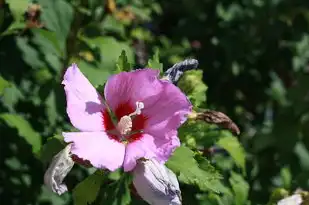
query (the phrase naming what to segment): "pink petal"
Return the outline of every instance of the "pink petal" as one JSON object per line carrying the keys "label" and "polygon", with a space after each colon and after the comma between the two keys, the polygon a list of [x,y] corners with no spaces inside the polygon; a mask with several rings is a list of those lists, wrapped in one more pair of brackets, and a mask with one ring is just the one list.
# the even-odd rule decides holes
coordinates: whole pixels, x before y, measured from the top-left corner
{"label": "pink petal", "polygon": [[186,115],[192,111],[192,106],[190,102],[180,89],[171,83],[167,81],[162,81],[163,88],[161,94],[160,92],[160,97],[154,105],[150,107],[144,107],[143,114],[150,118],[146,122],[145,132],[156,137],[162,138],[168,132],[172,130],[177,130],[180,126],[182,124],[186,121]]}
{"label": "pink petal", "polygon": [[84,160],[89,160],[92,165],[97,168],[101,169],[106,168],[113,171],[119,168],[123,163],[125,152],[125,145],[113,139],[110,139],[105,132],[72,132],[68,133],[63,133],[64,139],[66,143],[73,142],[71,153],[76,155]]}
{"label": "pink petal", "polygon": [[72,66],[68,68],[64,75],[64,79],[62,82],[65,90],[67,102],[67,112],[71,122],[73,126],[82,131],[101,131],[104,129],[103,122],[102,114],[101,112],[104,108],[101,102],[101,97],[96,90],[82,73],[79,69],[76,64],[72,64]]}
{"label": "pink petal", "polygon": [[117,106],[123,103],[128,103],[135,108],[135,102],[140,101],[144,103],[145,107],[149,107],[153,105],[157,100],[160,96],[159,95],[163,88],[161,81],[158,78],[159,74],[159,70],[147,69],[142,69],[129,72],[124,72],[111,76],[108,80],[105,86],[104,92],[106,101],[113,111],[117,108]]}
{"label": "pink petal", "polygon": [[126,172],[131,171],[136,165],[138,159],[143,158],[150,159],[156,156],[156,150],[157,148],[154,142],[154,138],[150,135],[146,134],[143,134],[141,138],[139,140],[129,143],[126,148],[125,156],[123,165]]}
{"label": "pink petal", "polygon": [[167,133],[166,134],[164,138],[155,138],[155,143],[157,147],[156,154],[156,159],[161,163],[165,163],[169,158],[176,148],[180,146],[180,141],[178,137],[177,136],[177,131],[175,130],[173,130]]}

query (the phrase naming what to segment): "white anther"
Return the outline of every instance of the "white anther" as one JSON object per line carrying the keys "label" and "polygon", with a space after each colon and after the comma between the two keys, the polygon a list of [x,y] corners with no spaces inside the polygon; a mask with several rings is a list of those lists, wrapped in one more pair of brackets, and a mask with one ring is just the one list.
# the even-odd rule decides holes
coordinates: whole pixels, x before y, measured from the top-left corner
{"label": "white anther", "polygon": [[133,113],[129,114],[129,117],[131,117],[135,115],[140,115],[141,113],[141,111],[144,107],[144,103],[142,102],[137,101],[136,104],[136,109]]}

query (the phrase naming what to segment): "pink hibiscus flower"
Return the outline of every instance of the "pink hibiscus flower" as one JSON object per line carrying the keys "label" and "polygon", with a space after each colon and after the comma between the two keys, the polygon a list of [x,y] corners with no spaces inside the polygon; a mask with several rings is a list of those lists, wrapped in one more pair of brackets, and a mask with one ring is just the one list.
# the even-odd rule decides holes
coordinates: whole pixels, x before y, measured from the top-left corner
{"label": "pink hibiscus flower", "polygon": [[[75,132],[63,133],[64,138],[67,143],[72,143],[71,153],[81,159],[89,161],[94,167],[102,169],[106,168],[113,171],[122,166],[125,171],[131,171],[135,166],[138,159],[142,158],[151,159],[153,158],[162,163],[166,161],[175,149],[176,147],[180,146],[180,142],[177,136],[177,129],[186,119],[186,115],[190,112],[192,108],[191,104],[179,88],[168,81],[158,79],[160,71],[151,69],[143,69],[130,72],[124,72],[111,76],[106,83],[104,90],[104,100],[83,74],[80,71],[75,63],[65,73],[63,82],[67,100],[67,112],[73,126],[82,132]],[[115,124],[110,115],[109,108],[113,112],[117,119]]]}

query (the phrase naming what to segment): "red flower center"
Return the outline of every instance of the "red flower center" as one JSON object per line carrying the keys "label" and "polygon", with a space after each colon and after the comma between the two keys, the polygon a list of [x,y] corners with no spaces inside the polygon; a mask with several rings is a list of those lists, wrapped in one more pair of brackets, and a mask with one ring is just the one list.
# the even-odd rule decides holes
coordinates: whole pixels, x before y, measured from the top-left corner
{"label": "red flower center", "polygon": [[[133,117],[132,122],[132,126],[131,133],[134,133],[127,136],[126,139],[128,142],[132,142],[141,138],[142,137],[142,133],[136,131],[140,131],[144,129],[148,117],[142,114]],[[135,108],[131,106],[129,102],[125,102],[118,105],[114,113],[118,120],[119,121],[122,117],[130,114],[134,112]],[[111,131],[116,129],[116,128],[109,113],[107,109],[102,110],[103,118],[103,126],[105,127],[106,131]],[[107,132],[108,136],[111,138],[116,140],[120,142],[120,140],[119,136],[114,135]]]}

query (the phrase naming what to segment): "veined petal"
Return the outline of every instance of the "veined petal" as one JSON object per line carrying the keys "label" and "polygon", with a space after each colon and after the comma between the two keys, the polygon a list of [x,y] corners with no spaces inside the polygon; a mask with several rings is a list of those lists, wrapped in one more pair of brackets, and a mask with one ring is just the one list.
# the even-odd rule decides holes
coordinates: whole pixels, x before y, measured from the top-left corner
{"label": "veined petal", "polygon": [[125,145],[113,139],[110,139],[105,132],[72,132],[68,133],[63,133],[64,139],[66,143],[72,142],[71,153],[76,155],[80,158],[85,160],[89,160],[92,165],[97,168],[101,169],[106,168],[113,171],[120,167],[123,163],[125,152]]}
{"label": "veined petal", "polygon": [[76,64],[72,64],[67,70],[64,75],[64,79],[62,82],[65,90],[67,103],[67,112],[71,122],[73,126],[82,131],[100,131],[104,130],[102,114],[101,111],[105,108],[101,102],[101,97],[85,76],[80,71]]}
{"label": "veined petal", "polygon": [[105,86],[104,92],[106,101],[114,112],[118,106],[125,103],[129,103],[135,109],[135,102],[139,101],[143,102],[145,108],[150,106],[155,103],[160,96],[160,94],[163,88],[161,82],[158,78],[159,72],[158,70],[148,69],[142,69],[129,72],[122,72],[118,74],[111,76],[108,80]]}
{"label": "veined petal", "polygon": [[140,139],[130,143],[127,145],[125,155],[123,166],[124,167],[124,171],[131,171],[136,165],[138,159],[143,158],[150,159],[156,156],[156,150],[157,148],[154,142],[154,138],[150,135],[144,133]]}

